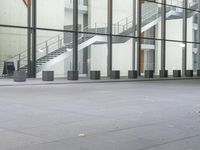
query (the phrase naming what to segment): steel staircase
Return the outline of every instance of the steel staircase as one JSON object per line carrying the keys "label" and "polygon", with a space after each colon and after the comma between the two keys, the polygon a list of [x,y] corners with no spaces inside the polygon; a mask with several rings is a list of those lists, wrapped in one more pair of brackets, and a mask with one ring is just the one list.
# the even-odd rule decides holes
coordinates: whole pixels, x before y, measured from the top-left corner
{"label": "steel staircase", "polygon": [[[37,73],[41,71],[45,68],[49,66],[51,66],[64,59],[68,57],[72,54],[72,42],[70,42],[66,44],[64,44],[64,39],[63,35],[58,35],[36,46],[38,51],[37,54],[37,64],[36,62],[37,69]],[[142,15],[142,27],[141,31],[143,32],[146,31],[157,24],[161,21],[161,9],[157,7],[157,4],[156,7]],[[78,44],[78,49],[79,51],[93,44],[105,44],[107,41],[107,37],[102,35],[83,34],[78,40],[79,46]],[[132,20],[132,16],[131,16],[117,22],[117,23],[113,24],[113,34],[118,35],[131,35],[133,32]],[[10,58],[4,61],[13,61],[20,66],[19,68],[23,70],[27,70],[27,57],[26,52],[28,51],[23,51],[23,52]],[[173,19],[177,19],[182,18],[183,14],[182,12],[178,11],[177,11],[176,7],[167,7],[166,14],[166,19],[170,20]],[[89,27],[84,28],[83,32],[98,33],[107,33],[107,29],[106,25],[99,27],[98,28],[96,24],[95,27]],[[113,43],[123,43],[129,40],[131,38],[119,38],[115,37],[117,38],[113,38]],[[196,9],[198,5],[197,3],[192,3],[194,4],[190,4],[190,9]],[[190,17],[196,14],[198,12],[193,11],[192,12],[188,12],[188,17]],[[1,62],[0,69],[3,68]]]}

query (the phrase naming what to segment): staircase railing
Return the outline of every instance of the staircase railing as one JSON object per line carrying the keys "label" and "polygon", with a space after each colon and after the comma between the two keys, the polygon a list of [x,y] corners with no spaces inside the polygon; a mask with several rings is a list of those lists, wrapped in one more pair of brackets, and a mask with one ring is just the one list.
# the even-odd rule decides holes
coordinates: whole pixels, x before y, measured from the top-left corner
{"label": "staircase railing", "polygon": [[[112,25],[113,30],[113,34],[119,34],[130,28],[132,28],[133,16],[131,15],[118,21]],[[84,27],[83,31],[89,31],[93,33],[102,33],[107,34],[107,28],[108,24],[106,23],[99,23],[95,22],[93,26],[88,26]],[[153,9],[147,12],[142,15],[142,21],[143,21],[157,14],[158,13],[158,9]]]}
{"label": "staircase railing", "polygon": [[[49,54],[50,53],[56,49],[57,49],[63,46],[63,35],[59,34],[59,35],[54,36],[45,41],[38,44],[37,45],[37,59]],[[27,50],[25,51],[23,51],[3,61],[2,61],[0,66],[3,66],[3,62],[6,61],[10,61],[14,62],[18,69],[22,66],[26,66],[27,64]]]}

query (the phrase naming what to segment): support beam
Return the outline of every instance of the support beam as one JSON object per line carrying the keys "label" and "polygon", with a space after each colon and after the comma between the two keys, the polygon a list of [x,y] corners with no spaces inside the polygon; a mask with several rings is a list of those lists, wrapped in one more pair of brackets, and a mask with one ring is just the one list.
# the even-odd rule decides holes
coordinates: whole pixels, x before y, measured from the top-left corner
{"label": "support beam", "polygon": [[161,70],[163,70],[163,72],[166,68],[166,0],[162,0],[162,3],[165,5],[162,5],[161,10],[161,40],[162,38],[161,43]]}
{"label": "support beam", "polygon": [[138,36],[137,43],[137,64],[138,76],[140,76],[141,72],[141,57],[140,59],[141,53],[141,29],[142,13],[142,6],[143,0],[138,0],[137,3],[137,38]]}
{"label": "support beam", "polygon": [[[133,37],[136,37],[136,13],[137,15],[136,10],[136,2],[137,1],[133,0],[133,20],[132,24],[133,28]],[[136,40],[137,39],[133,38],[132,43],[132,70],[135,70],[135,63],[136,55],[135,57],[136,53],[135,52]]]}
{"label": "support beam", "polygon": [[113,0],[108,0],[108,14],[107,18],[108,24],[108,29],[107,31],[109,35],[108,36],[108,44],[107,42],[108,50],[107,65],[107,75],[109,78],[112,70],[112,32],[113,12],[112,13],[113,9]]}
{"label": "support beam", "polygon": [[78,71],[78,0],[73,0],[73,31],[74,29],[73,38],[73,56],[72,60],[73,58],[72,63],[72,71]]}
{"label": "support beam", "polygon": [[37,15],[36,11],[37,13],[36,7],[37,9],[37,0],[33,0],[32,5],[32,28],[33,26],[32,35],[32,55],[31,70],[31,76],[32,78],[36,78],[36,58],[37,60],[36,55],[36,48],[37,50],[36,43],[37,45],[36,41],[37,43],[36,38],[37,34],[36,33],[37,21],[36,23],[37,19]]}
{"label": "support beam", "polygon": [[[27,73],[28,77],[31,77],[31,29],[29,29],[27,31]],[[31,2],[32,1],[28,0],[27,11],[27,24],[28,28],[32,27],[31,26]]]}
{"label": "support beam", "polygon": [[[197,63],[196,70],[200,70],[200,44],[198,44],[197,48],[198,46],[198,50],[196,56],[197,54],[196,61]],[[198,22],[198,29],[197,33],[198,37],[197,36],[198,40],[197,42],[200,42],[200,13],[198,13],[198,18],[197,16]],[[200,1],[198,4],[198,10],[200,10]]]}
{"label": "support beam", "polygon": [[183,0],[183,8],[184,6],[183,13],[183,32],[182,30],[183,34],[183,38],[182,36],[183,40],[183,44],[184,44],[182,48],[182,75],[185,76],[185,73],[187,69],[187,12],[186,7],[187,9],[188,0]]}

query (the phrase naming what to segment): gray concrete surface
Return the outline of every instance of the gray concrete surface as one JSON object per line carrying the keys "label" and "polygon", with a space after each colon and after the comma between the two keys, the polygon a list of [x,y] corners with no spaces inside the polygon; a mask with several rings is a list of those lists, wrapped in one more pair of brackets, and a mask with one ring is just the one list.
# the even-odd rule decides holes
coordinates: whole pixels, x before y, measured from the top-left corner
{"label": "gray concrete surface", "polygon": [[36,85],[0,86],[0,150],[200,150],[200,80],[184,80],[180,81],[127,82],[101,83],[57,84],[47,85]]}

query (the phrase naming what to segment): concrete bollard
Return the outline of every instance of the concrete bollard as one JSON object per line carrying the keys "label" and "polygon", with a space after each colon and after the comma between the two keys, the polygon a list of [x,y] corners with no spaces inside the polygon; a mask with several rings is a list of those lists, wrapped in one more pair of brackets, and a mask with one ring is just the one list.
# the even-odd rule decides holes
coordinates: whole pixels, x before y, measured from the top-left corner
{"label": "concrete bollard", "polygon": [[154,71],[152,70],[145,70],[145,78],[153,78],[154,76]]}
{"label": "concrete bollard", "polygon": [[21,71],[15,71],[14,74],[14,81],[17,82],[25,82],[26,80],[26,76],[27,76],[25,71],[19,70]]}
{"label": "concrete bollard", "polygon": [[54,71],[43,71],[42,74],[42,80],[45,81],[54,81]]}
{"label": "concrete bollard", "polygon": [[160,77],[161,78],[167,78],[168,76],[168,70],[160,70],[160,75],[159,73]]}
{"label": "concrete bollard", "polygon": [[120,71],[118,70],[113,70],[115,71],[111,71],[110,76],[111,79],[120,79]]}
{"label": "concrete bollard", "polygon": [[173,77],[181,77],[181,70],[173,70]]}
{"label": "concrete bollard", "polygon": [[67,77],[68,80],[78,80],[79,78],[79,72],[77,71],[68,71],[67,74],[68,74]]}
{"label": "concrete bollard", "polygon": [[185,75],[187,77],[193,77],[193,70],[186,70]]}
{"label": "concrete bollard", "polygon": [[128,73],[128,78],[131,79],[136,79],[138,76],[138,72],[135,70],[129,70]]}
{"label": "concrete bollard", "polygon": [[90,71],[90,79],[93,80],[100,80],[100,71]]}

